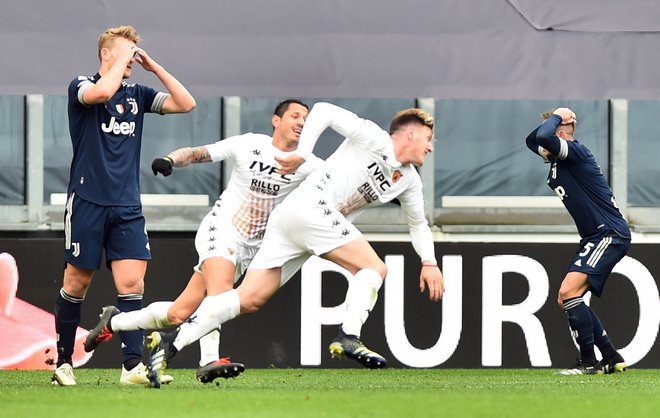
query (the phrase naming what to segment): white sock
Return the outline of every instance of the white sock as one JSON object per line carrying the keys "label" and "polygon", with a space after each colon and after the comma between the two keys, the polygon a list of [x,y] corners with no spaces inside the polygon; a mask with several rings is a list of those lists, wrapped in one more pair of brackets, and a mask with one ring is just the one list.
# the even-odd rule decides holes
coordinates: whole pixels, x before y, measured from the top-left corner
{"label": "white sock", "polygon": [[360,336],[362,326],[366,321],[378,298],[378,291],[382,285],[383,281],[379,273],[371,269],[363,269],[356,273],[354,279],[350,281],[348,290],[346,296],[346,311],[342,329],[346,335],[351,335]]}
{"label": "white sock", "polygon": [[220,333],[219,329],[215,329],[206,335],[202,337],[199,341],[200,349],[200,359],[199,363],[200,367],[214,362],[219,360],[219,347]]}
{"label": "white sock", "polygon": [[123,312],[116,315],[111,318],[110,325],[113,332],[137,330],[145,330],[165,328],[172,326],[167,318],[167,313],[169,308],[174,302],[155,302],[140,310],[128,312]]}
{"label": "white sock", "polygon": [[205,297],[196,312],[196,316],[193,321],[183,323],[173,344],[176,349],[180,350],[198,340],[205,335],[217,328],[222,324],[240,315],[240,302],[238,294],[234,288],[230,290],[217,295]]}

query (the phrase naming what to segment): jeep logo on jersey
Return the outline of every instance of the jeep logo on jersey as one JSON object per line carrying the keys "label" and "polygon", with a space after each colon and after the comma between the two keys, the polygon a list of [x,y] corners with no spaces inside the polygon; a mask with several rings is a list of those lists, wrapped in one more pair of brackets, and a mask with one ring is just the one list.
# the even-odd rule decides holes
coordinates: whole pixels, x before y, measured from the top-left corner
{"label": "jeep logo on jersey", "polygon": [[134,136],[135,126],[135,122],[117,122],[115,117],[113,116],[107,124],[103,123],[101,125],[101,129],[106,133],[112,133],[116,135],[127,135]]}

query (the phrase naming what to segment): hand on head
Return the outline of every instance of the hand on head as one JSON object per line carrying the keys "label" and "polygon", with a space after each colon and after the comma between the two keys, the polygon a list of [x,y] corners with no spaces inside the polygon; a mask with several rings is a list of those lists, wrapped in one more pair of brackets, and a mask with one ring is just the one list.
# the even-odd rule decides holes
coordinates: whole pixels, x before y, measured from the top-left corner
{"label": "hand on head", "polygon": [[139,47],[129,40],[125,40],[117,44],[114,53],[116,58],[125,60],[127,64],[133,60],[141,65],[146,71],[154,72],[158,69],[158,65],[148,54],[145,50]]}
{"label": "hand on head", "polygon": [[137,53],[135,59],[143,68],[144,70],[155,73],[163,68],[143,49],[137,46]]}
{"label": "hand on head", "polygon": [[565,107],[561,108],[558,108],[552,113],[558,115],[562,118],[562,124],[567,124],[576,123],[576,116],[574,112],[570,109]]}
{"label": "hand on head", "polygon": [[131,61],[137,51],[137,46],[133,42],[126,40],[118,41],[115,48],[111,50],[115,58],[121,61],[125,61],[127,63]]}

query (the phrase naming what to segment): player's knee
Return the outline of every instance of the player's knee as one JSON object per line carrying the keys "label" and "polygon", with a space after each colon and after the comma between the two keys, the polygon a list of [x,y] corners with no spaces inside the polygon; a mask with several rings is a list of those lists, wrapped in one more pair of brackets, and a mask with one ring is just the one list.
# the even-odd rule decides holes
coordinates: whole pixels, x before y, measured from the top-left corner
{"label": "player's knee", "polygon": [[559,307],[563,309],[564,304],[564,300],[565,301],[569,299],[581,296],[577,290],[569,287],[561,287],[558,293],[558,300],[557,300]]}
{"label": "player's knee", "polygon": [[78,297],[84,297],[88,290],[90,285],[90,281],[82,280],[77,280],[74,278],[69,280],[65,280],[62,287],[67,294],[71,296]]}
{"label": "player's knee", "polygon": [[65,272],[63,280],[63,288],[66,293],[72,296],[77,297],[84,297],[91,283],[91,274],[88,274],[79,270],[69,268]]}
{"label": "player's knee", "polygon": [[383,280],[384,280],[387,274],[387,268],[385,263],[381,261],[380,263],[376,265],[374,269],[380,276]]}
{"label": "player's knee", "polygon": [[119,293],[124,294],[143,294],[144,290],[144,279],[141,277],[135,277],[131,278],[123,278],[115,280],[116,287]]}
{"label": "player's knee", "polygon": [[560,292],[558,295],[557,302],[559,307],[563,309],[563,302],[565,298],[566,300],[566,295]]}
{"label": "player's knee", "polygon": [[89,283],[86,284],[78,282],[70,282],[66,283],[62,286],[64,290],[68,295],[79,298],[84,298],[86,294],[89,287]]}

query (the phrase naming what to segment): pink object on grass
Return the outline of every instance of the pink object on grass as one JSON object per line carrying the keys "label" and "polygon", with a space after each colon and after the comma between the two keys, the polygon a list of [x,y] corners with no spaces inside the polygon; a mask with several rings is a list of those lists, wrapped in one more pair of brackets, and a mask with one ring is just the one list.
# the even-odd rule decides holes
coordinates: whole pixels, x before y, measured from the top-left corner
{"label": "pink object on grass", "polygon": [[[0,369],[54,369],[53,361],[57,360],[54,315],[21,299],[16,298],[19,278],[17,265],[14,258],[9,253],[0,253],[0,344],[3,348],[0,352]],[[77,328],[73,359],[74,367],[85,364],[93,354],[84,352],[83,343],[89,332],[81,327]]]}

